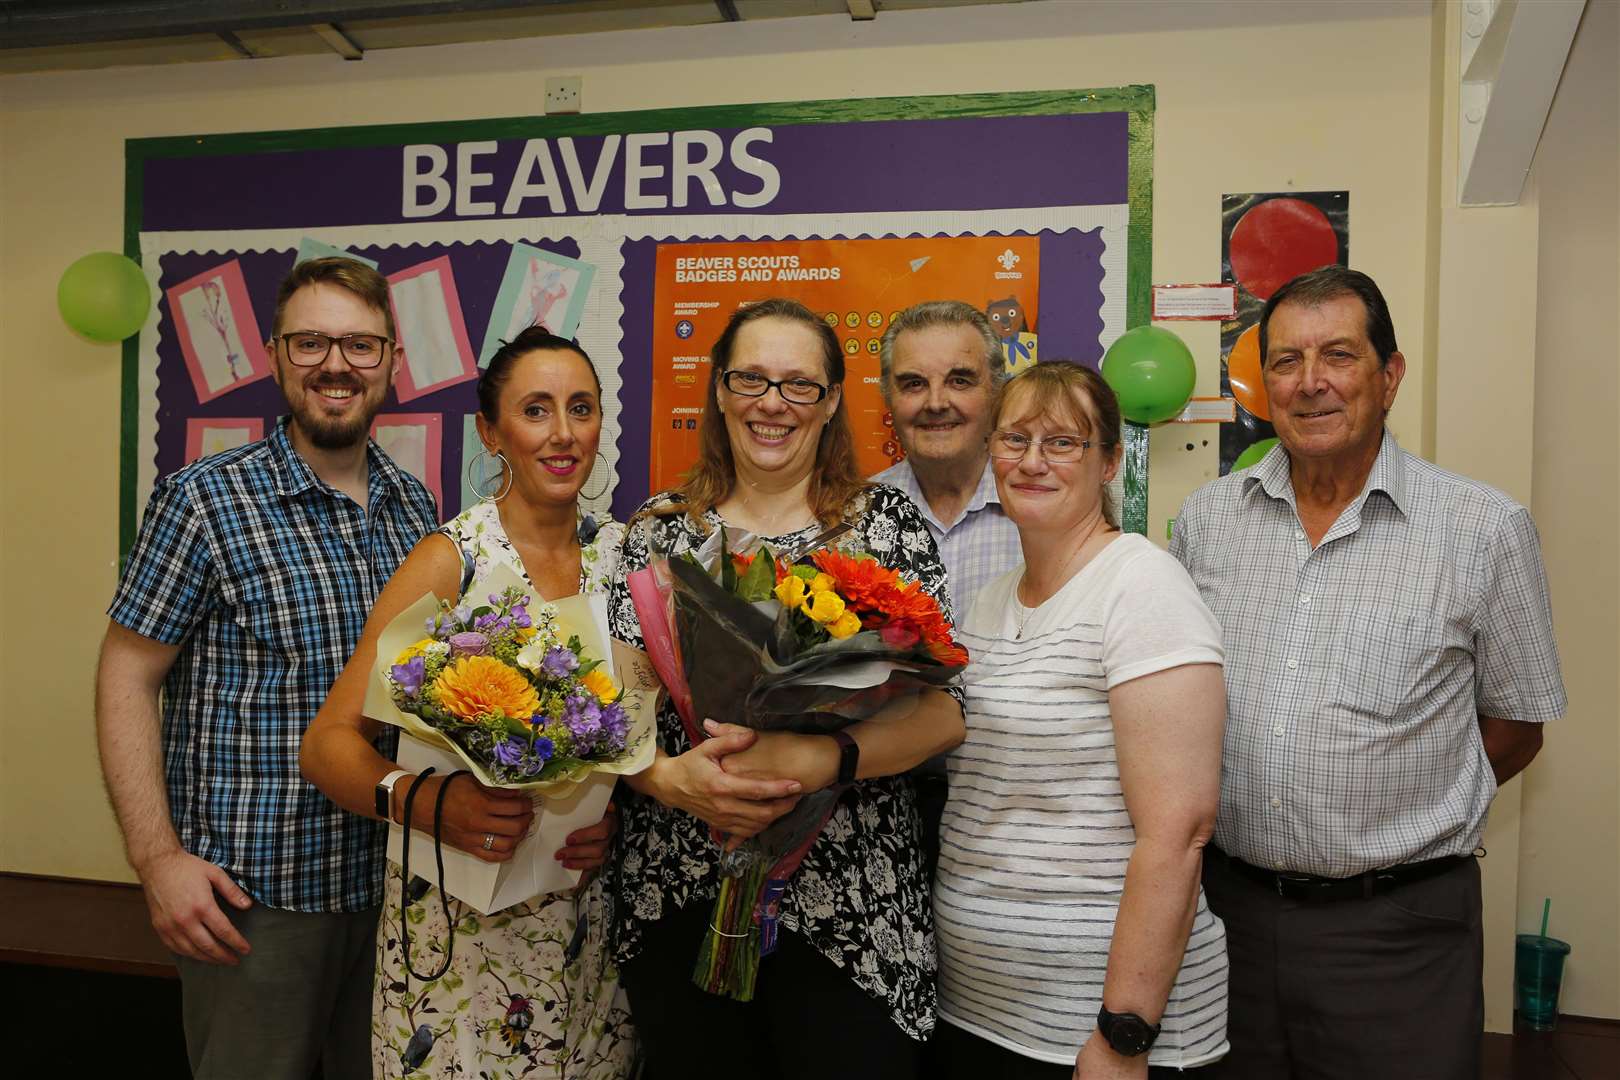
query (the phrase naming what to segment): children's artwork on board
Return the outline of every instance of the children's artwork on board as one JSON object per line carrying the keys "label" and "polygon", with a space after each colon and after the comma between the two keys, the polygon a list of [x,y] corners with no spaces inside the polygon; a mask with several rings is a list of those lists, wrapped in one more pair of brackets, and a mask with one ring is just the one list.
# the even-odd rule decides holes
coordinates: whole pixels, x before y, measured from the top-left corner
{"label": "children's artwork on board", "polygon": [[431,492],[443,516],[444,500],[441,479],[441,452],[443,417],[437,412],[413,414],[381,414],[374,420],[371,435],[381,448],[402,468],[421,481]]}
{"label": "children's artwork on board", "polygon": [[264,422],[262,418],[252,417],[231,418],[225,417],[192,417],[187,420],[185,457],[184,462],[189,464],[201,458],[249,444],[262,438],[264,434]]}
{"label": "children's artwork on board", "polygon": [[492,312],[479,357],[479,366],[485,366],[504,341],[510,341],[530,326],[539,326],[558,336],[573,339],[578,329],[596,268],[587,263],[523,243],[514,243]]}
{"label": "children's artwork on board", "polygon": [[404,354],[396,375],[395,390],[401,404],[478,376],[449,257],[441,256],[388,276],[398,339]]}
{"label": "children's artwork on board", "polygon": [[209,402],[242,386],[270,375],[270,366],[247,294],[239,262],[232,260],[169,288],[165,294],[198,404]]}

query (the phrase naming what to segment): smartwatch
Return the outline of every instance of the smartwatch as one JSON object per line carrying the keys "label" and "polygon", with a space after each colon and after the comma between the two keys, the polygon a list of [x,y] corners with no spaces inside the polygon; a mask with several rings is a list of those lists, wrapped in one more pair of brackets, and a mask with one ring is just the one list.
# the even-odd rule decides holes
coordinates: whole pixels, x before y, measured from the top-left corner
{"label": "smartwatch", "polygon": [[829,733],[840,749],[840,760],[836,783],[847,784],[855,781],[859,758],[859,745],[846,731],[838,730]]}
{"label": "smartwatch", "polygon": [[375,802],[375,810],[378,817],[391,823],[393,822],[392,809],[392,793],[394,786],[400,779],[411,775],[407,770],[397,769],[388,774],[378,782],[374,790]]}
{"label": "smartwatch", "polygon": [[1104,1006],[1099,1009],[1097,1025],[1100,1032],[1115,1052],[1128,1057],[1141,1055],[1150,1049],[1160,1032],[1160,1026],[1150,1024],[1141,1017],[1133,1013],[1112,1013]]}

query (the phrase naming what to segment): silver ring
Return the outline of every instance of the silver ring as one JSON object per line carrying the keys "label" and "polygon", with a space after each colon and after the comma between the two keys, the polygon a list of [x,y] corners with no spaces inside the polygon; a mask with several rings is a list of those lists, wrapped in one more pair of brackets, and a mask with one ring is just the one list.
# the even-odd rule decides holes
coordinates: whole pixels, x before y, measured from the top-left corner
{"label": "silver ring", "polygon": [[486,833],[482,845],[484,850],[489,851],[493,849],[495,838],[494,834],[490,833]]}

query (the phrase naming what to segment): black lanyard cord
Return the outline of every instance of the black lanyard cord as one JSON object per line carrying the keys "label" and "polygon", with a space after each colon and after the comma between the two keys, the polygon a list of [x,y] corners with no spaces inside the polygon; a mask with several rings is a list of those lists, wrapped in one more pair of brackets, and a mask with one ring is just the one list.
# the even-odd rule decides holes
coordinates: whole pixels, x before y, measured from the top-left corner
{"label": "black lanyard cord", "polygon": [[434,804],[432,831],[440,897],[447,923],[447,939],[443,963],[433,973],[425,975],[414,970],[411,959],[410,934],[407,910],[410,903],[409,886],[411,879],[409,867],[411,841],[410,832],[414,799],[421,784],[437,770],[430,766],[414,779],[406,793],[403,811],[406,832],[402,840],[401,875],[403,883],[400,906],[402,947],[407,985],[410,976],[414,976],[424,982],[431,982],[444,975],[452,962],[455,938],[455,921],[449,911],[449,896],[444,890],[444,867],[442,847],[442,819],[444,802],[451,783],[459,776],[470,775],[465,769],[445,774]]}

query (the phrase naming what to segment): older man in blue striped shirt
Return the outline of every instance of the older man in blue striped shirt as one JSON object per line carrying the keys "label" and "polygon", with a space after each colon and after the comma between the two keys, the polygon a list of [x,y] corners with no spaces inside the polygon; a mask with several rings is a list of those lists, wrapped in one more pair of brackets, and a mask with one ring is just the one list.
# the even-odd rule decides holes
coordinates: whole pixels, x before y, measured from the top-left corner
{"label": "older man in blue striped shirt", "polygon": [[308,1078],[318,1060],[327,1079],[370,1077],[370,994],[385,833],[380,823],[343,812],[301,778],[297,758],[302,735],[352,651],[375,597],[410,549],[437,522],[433,497],[367,437],[400,361],[386,282],[373,268],[335,257],[298,264],[280,287],[269,348],[290,415],[263,441],[206,458],[158,481],[110,610],[97,681],[97,719],[103,769],[131,863],[140,878],[158,934],[178,958],[188,1052],[196,1077]]}

